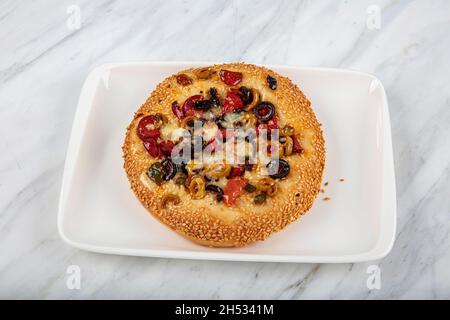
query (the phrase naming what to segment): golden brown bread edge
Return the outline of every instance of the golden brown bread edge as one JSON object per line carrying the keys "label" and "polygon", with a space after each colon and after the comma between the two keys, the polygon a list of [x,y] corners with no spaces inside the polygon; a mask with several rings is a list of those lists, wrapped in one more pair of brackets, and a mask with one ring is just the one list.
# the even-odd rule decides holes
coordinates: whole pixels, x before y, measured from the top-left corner
{"label": "golden brown bread edge", "polygon": [[[277,89],[268,93],[275,105],[281,124],[288,124],[295,128],[305,150],[301,155],[290,156],[291,173],[285,180],[280,182],[280,191],[263,206],[256,206],[248,199],[250,195],[243,194],[241,205],[229,208],[222,204],[218,204],[208,195],[202,200],[190,200],[187,194],[183,197],[184,190],[178,190],[172,181],[158,186],[146,180],[145,173],[152,162],[157,161],[148,155],[136,133],[136,127],[140,118],[145,115],[158,112],[172,118],[171,103],[180,98],[180,89],[176,83],[176,75],[172,75],[159,84],[146,101],[139,109],[127,129],[123,148],[124,168],[133,191],[142,204],[154,216],[163,223],[181,235],[198,244],[214,247],[229,247],[244,246],[256,241],[265,239],[271,234],[282,229],[290,223],[296,220],[310,209],[320,189],[325,162],[325,146],[322,131],[309,101],[298,87],[287,78],[264,67],[241,63],[233,63],[208,66],[218,71],[222,69],[241,72],[245,75],[241,85],[247,84],[246,80],[265,84],[268,73],[277,79]],[[181,194],[182,202],[177,205],[170,205],[163,210],[160,205],[162,196],[167,192]],[[178,72],[190,75],[194,71],[202,68],[192,68]]]}

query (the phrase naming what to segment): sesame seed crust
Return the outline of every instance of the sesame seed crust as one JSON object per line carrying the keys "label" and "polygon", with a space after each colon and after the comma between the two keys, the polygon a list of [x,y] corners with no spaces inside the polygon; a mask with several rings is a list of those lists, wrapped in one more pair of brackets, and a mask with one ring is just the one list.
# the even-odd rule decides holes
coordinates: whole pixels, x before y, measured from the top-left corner
{"label": "sesame seed crust", "polygon": [[[171,110],[172,102],[177,101],[181,104],[190,96],[206,90],[212,85],[222,92],[230,88],[217,79],[207,80],[196,80],[195,75],[197,71],[205,67],[182,70],[177,74],[185,74],[195,80],[192,85],[182,86],[176,82],[177,73],[167,78],[157,86],[143,105],[139,108],[127,129],[123,148],[124,167],[132,190],[143,205],[155,217],[181,235],[199,244],[214,247],[229,247],[244,246],[256,241],[265,239],[271,234],[282,229],[292,222],[296,220],[310,209],[320,190],[325,161],[325,146],[322,130],[311,107],[311,103],[299,88],[287,78],[264,67],[241,63],[226,64],[209,66],[208,68],[216,71],[216,77],[221,69],[240,72],[244,75],[240,85],[256,88],[262,96],[262,100],[272,102],[276,108],[280,125],[290,124],[299,135],[303,151],[300,155],[293,155],[288,158],[291,168],[290,174],[279,183],[279,192],[273,197],[269,197],[264,205],[256,205],[250,200],[252,195],[243,193],[234,206],[229,207],[216,201],[208,195],[204,199],[193,200],[183,187],[175,185],[174,181],[169,181],[159,186],[150,181],[146,175],[147,168],[156,160],[149,156],[136,132],[137,124],[143,116],[154,113],[165,114],[170,120],[175,118]],[[181,201],[177,204],[169,204],[163,209],[160,204],[165,194],[177,194]],[[277,79],[277,90],[272,90],[266,85],[267,74]]]}

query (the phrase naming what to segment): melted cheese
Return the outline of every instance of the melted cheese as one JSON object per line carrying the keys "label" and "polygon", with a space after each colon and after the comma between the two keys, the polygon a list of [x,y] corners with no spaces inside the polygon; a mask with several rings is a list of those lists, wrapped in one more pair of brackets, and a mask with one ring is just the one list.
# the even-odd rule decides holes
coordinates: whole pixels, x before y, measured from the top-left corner
{"label": "melted cheese", "polygon": [[165,125],[161,128],[161,138],[164,140],[170,140],[174,142],[176,142],[180,140],[183,136],[186,131],[185,129],[181,128],[179,128],[177,124],[173,122],[172,122]]}
{"label": "melted cheese", "polygon": [[218,130],[218,126],[213,122],[207,122],[203,127],[203,138],[205,141],[209,141],[215,138],[217,134]]}

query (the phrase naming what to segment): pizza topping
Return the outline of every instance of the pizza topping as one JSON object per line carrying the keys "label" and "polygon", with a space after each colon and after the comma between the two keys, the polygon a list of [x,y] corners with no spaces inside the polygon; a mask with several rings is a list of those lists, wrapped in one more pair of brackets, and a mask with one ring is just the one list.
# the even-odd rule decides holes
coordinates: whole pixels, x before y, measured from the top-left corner
{"label": "pizza topping", "polygon": [[164,169],[161,163],[159,162],[154,162],[150,167],[147,172],[147,176],[154,182],[158,185],[161,185],[162,181],[163,183]]}
{"label": "pizza topping", "polygon": [[188,173],[188,175],[192,176],[193,175],[197,174],[203,169],[203,165],[196,162],[192,160],[190,160],[186,165],[186,169]]}
{"label": "pizza topping", "polygon": [[172,111],[175,116],[179,119],[183,119],[184,117],[184,113],[182,109],[179,105],[178,102],[174,101],[172,104]]}
{"label": "pizza topping", "polygon": [[278,188],[277,184],[273,179],[267,178],[262,178],[258,180],[256,184],[256,188],[261,191],[262,191],[269,196],[272,196],[277,192]]}
{"label": "pizza topping", "polygon": [[170,140],[166,140],[168,141],[163,141],[159,144],[159,148],[160,148],[162,154],[167,157],[170,157],[173,149],[174,147],[174,143]]}
{"label": "pizza topping", "polygon": [[229,139],[230,139],[235,136],[235,130],[232,130],[220,129],[218,133],[220,140],[221,138],[223,142],[226,142],[228,138]]}
{"label": "pizza topping", "polygon": [[288,162],[286,160],[282,159],[272,159],[266,166],[268,170],[270,177],[274,179],[281,179],[287,176],[290,172],[290,166]]}
{"label": "pizza topping", "polygon": [[215,73],[216,75],[216,71],[212,69],[208,68],[203,68],[195,72],[195,74],[198,80],[205,80],[210,79]]}
{"label": "pizza topping", "polygon": [[137,133],[141,140],[144,140],[148,138],[158,138],[160,135],[159,127],[160,128],[164,121],[164,117],[159,114],[155,114],[157,115],[150,115],[146,116],[141,119],[140,120],[137,127]]}
{"label": "pizza topping", "polygon": [[251,90],[250,88],[252,95],[252,101],[246,106],[246,110],[251,110],[260,102],[260,98],[261,96],[257,89],[252,88]]}
{"label": "pizza topping", "polygon": [[280,131],[280,136],[292,136],[295,132],[293,127],[291,126],[284,126]]}
{"label": "pizza topping", "polygon": [[253,100],[253,95],[252,90],[251,90],[246,87],[243,86],[239,88],[239,92],[241,93],[241,99],[244,104],[245,105],[246,105],[250,104]]}
{"label": "pizza topping", "polygon": [[188,189],[191,195],[194,199],[200,199],[204,197],[205,195],[205,181],[203,177],[199,175],[196,175],[192,176],[188,183]]}
{"label": "pizza topping", "polygon": [[224,128],[228,129],[232,129],[237,126],[240,122],[242,120],[243,120],[244,115],[243,113],[235,112],[230,112],[225,114],[219,118],[219,124]]}
{"label": "pizza topping", "polygon": [[267,126],[268,130],[272,130],[277,129],[279,128],[278,123],[278,118],[275,114],[267,123]]}
{"label": "pizza topping", "polygon": [[161,165],[163,169],[163,172],[162,179],[165,181],[171,180],[176,174],[177,172],[177,168],[170,158],[167,158],[161,162]]}
{"label": "pizza topping", "polygon": [[246,191],[250,193],[252,193],[256,191],[256,187],[249,183],[247,183],[244,188],[245,190]]}
{"label": "pizza topping", "polygon": [[211,184],[207,185],[205,190],[211,192],[216,193],[216,200],[219,202],[223,200],[224,195],[224,191],[219,186]]}
{"label": "pizza topping", "polygon": [[281,147],[280,147],[279,143],[272,142],[268,142],[267,147],[267,152],[268,156],[272,157],[276,157],[280,158],[283,157],[284,153],[284,149]]}
{"label": "pizza topping", "polygon": [[238,178],[233,178],[228,180],[224,190],[224,203],[228,205],[233,205],[240,196],[242,193],[245,186],[248,182],[248,180],[240,177],[236,177]]}
{"label": "pizza topping", "polygon": [[195,124],[195,122],[197,119],[193,116],[186,116],[181,122],[182,126],[188,130],[190,131],[194,128]]}
{"label": "pizza topping", "polygon": [[212,180],[218,180],[221,178],[229,176],[231,169],[231,165],[227,164],[225,162],[221,163],[215,163],[208,166],[205,171],[205,176]]}
{"label": "pizza topping", "polygon": [[[279,121],[274,104],[268,101],[261,101],[261,95],[257,89],[244,86],[236,87],[242,80],[242,73],[225,70],[219,71],[220,80],[215,78],[210,81],[221,81],[232,88],[225,89],[223,84],[218,83],[219,90],[214,87],[199,89],[200,94],[191,95],[180,105],[176,100],[171,104],[172,112],[176,118],[168,123],[167,118],[160,114],[153,114],[142,117],[137,125],[137,133],[150,156],[161,160],[152,164],[147,172],[148,177],[158,185],[173,178],[176,186],[184,186],[193,199],[203,199],[207,192],[215,194],[216,201],[233,206],[242,193],[256,193],[253,202],[259,205],[265,203],[267,198],[275,195],[278,189],[277,179],[282,179],[290,174],[290,166],[288,161],[279,158],[302,153],[302,147],[293,127],[283,123],[279,132],[279,137],[275,136],[272,130],[280,128]],[[217,72],[213,69],[205,68],[190,73],[177,75],[176,80],[179,85],[188,86],[199,80],[211,79]],[[162,206],[180,201],[178,196],[169,193],[161,202]],[[274,91],[277,86],[277,79],[267,75],[267,85]],[[250,156],[261,153],[261,147],[265,148],[262,158],[250,163]],[[225,152],[232,152],[231,157],[220,160]],[[261,130],[267,130],[267,135],[260,135]],[[259,144],[261,137],[267,140]],[[262,178],[260,174],[269,174]],[[223,141],[227,146],[220,146]]]}
{"label": "pizza topping", "polygon": [[161,208],[164,209],[166,208],[168,204],[178,205],[181,201],[179,196],[172,194],[167,194],[162,197],[160,205]]}
{"label": "pizza topping", "polygon": [[187,179],[188,178],[186,174],[182,173],[180,174],[179,174],[177,178],[175,180],[175,184],[178,185],[186,185]]}
{"label": "pizza topping", "polygon": [[220,70],[220,73],[219,73],[221,81],[230,86],[234,86],[241,82],[242,80],[242,73],[225,70]]}
{"label": "pizza topping", "polygon": [[183,86],[186,86],[192,84],[192,79],[185,74],[180,74],[176,76],[177,83]]}
{"label": "pizza topping", "polygon": [[208,142],[204,145],[204,152],[207,154],[211,154],[215,152],[216,151],[217,143],[215,139],[212,140]]}
{"label": "pizza topping", "polygon": [[272,119],[275,113],[275,108],[273,104],[269,102],[260,102],[253,110],[253,112],[258,120],[262,122],[267,122]]}
{"label": "pizza topping", "polygon": [[245,157],[245,162],[244,166],[245,170],[251,172],[255,168],[255,164],[254,163],[250,163],[250,161],[249,157]]}
{"label": "pizza topping", "polygon": [[216,123],[212,122],[206,122],[202,129],[203,131],[203,138],[206,142],[206,145],[204,146],[211,144],[216,136],[218,131],[218,127]]}
{"label": "pizza topping", "polygon": [[277,80],[273,77],[269,75],[267,77],[267,81],[268,85],[271,90],[275,90],[277,87]]}
{"label": "pizza topping", "polygon": [[245,112],[242,117],[241,122],[243,127],[248,129],[253,128],[255,127],[257,120],[254,114],[250,112]]}
{"label": "pizza topping", "polygon": [[255,197],[253,202],[257,205],[261,205],[265,203],[267,197],[265,193],[261,193],[256,196]]}
{"label": "pizza topping", "polygon": [[284,155],[287,156],[291,155],[293,152],[293,139],[291,137],[287,136],[288,137],[284,137],[283,147]]}
{"label": "pizza topping", "polygon": [[161,153],[156,139],[154,138],[148,138],[143,141],[143,144],[148,153],[153,157],[156,158],[160,157]]}
{"label": "pizza topping", "polygon": [[212,107],[213,107],[214,103],[210,100],[199,100],[194,103],[194,109],[199,110],[207,111],[208,110]]}
{"label": "pizza topping", "polygon": [[184,117],[190,116],[194,116],[195,114],[194,106],[196,102],[204,99],[205,98],[201,95],[196,95],[189,97],[184,103],[182,109]]}
{"label": "pizza topping", "polygon": [[232,112],[238,109],[244,108],[244,104],[241,99],[239,94],[233,91],[231,91],[227,93],[227,94],[224,101],[223,113],[227,113]]}

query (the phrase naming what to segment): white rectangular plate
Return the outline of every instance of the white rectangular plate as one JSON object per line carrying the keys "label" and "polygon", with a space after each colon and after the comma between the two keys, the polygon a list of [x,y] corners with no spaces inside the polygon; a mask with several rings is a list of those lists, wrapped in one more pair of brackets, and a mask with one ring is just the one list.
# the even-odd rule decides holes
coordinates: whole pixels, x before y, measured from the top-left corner
{"label": "white rectangular plate", "polygon": [[[325,194],[320,194],[309,214],[266,240],[243,248],[214,249],[197,245],[183,238],[160,223],[143,208],[132,192],[123,169],[122,145],[126,128],[138,107],[142,104],[158,83],[171,74],[190,67],[204,65],[206,63],[178,63],[154,62],[150,63],[124,63],[103,65],[93,70],[85,81],[78,104],[67,154],[58,215],[58,227],[61,237],[69,244],[82,249],[104,253],[160,257],[196,259],[287,262],[355,262],[379,259],[390,251],[394,242],[396,225],[396,194],[389,114],[385,92],[381,83],[372,75],[342,70],[272,66],[268,67],[288,77],[301,88],[310,100],[324,131],[327,150],[327,157],[324,182],[329,181]],[[323,201],[325,196],[332,200]]]}

